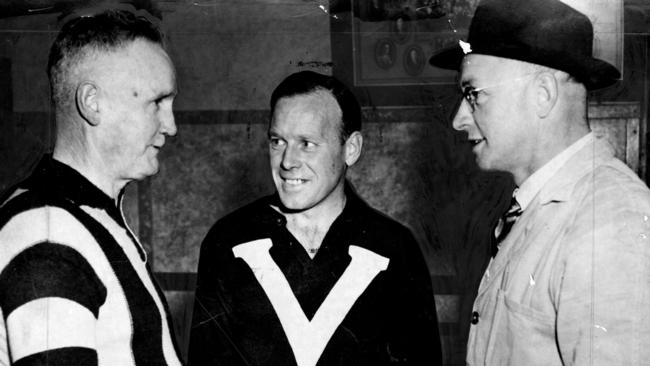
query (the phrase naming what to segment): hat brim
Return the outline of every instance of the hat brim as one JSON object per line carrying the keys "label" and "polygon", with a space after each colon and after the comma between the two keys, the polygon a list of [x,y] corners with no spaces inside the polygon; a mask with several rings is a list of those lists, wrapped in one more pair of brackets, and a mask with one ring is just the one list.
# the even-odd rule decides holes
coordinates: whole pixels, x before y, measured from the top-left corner
{"label": "hat brim", "polygon": [[433,66],[440,68],[459,71],[461,62],[465,54],[462,49],[459,45],[444,48],[436,53],[429,59],[429,63]]}
{"label": "hat brim", "polygon": [[574,70],[564,70],[583,83],[585,85],[586,89],[591,91],[608,87],[614,84],[621,76],[620,72],[612,65],[600,59],[594,58],[582,61],[583,65],[576,66]]}
{"label": "hat brim", "polygon": [[[479,51],[475,54],[483,54],[523,61],[550,67],[566,72],[584,84],[587,90],[595,90],[604,88],[613,85],[616,81],[620,79],[621,74],[614,66],[602,60],[594,58],[569,61],[565,58],[561,64],[557,62],[559,56],[548,55],[531,57],[531,55],[518,55],[517,52],[513,52],[502,49],[502,52]],[[429,63],[433,66],[439,68],[460,71],[460,67],[465,54],[459,45],[448,47],[437,52],[429,59]]]}

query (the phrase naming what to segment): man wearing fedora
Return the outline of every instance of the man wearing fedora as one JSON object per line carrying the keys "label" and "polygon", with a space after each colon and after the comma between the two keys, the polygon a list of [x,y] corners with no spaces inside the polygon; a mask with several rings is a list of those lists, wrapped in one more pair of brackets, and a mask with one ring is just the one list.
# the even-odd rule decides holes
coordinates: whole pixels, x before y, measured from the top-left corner
{"label": "man wearing fedora", "polygon": [[433,66],[460,70],[460,85],[464,98],[453,121],[453,128],[466,132],[478,165],[481,169],[511,172],[517,187],[513,195],[512,206],[495,230],[494,256],[482,278],[473,310],[467,356],[467,365],[631,365],[647,363],[650,358],[650,192],[634,172],[614,157],[611,147],[591,133],[587,116],[587,92],[614,84],[620,73],[612,66],[592,57],[593,28],[587,16],[556,0],[484,0],[479,4],[471,24],[467,41],[434,55],[430,61]]}

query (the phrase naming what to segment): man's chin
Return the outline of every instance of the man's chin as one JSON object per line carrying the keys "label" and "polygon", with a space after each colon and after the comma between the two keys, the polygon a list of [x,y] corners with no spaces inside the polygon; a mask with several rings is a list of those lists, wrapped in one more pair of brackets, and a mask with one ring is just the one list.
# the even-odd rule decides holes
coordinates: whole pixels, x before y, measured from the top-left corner
{"label": "man's chin", "polygon": [[309,206],[301,202],[294,197],[289,197],[285,194],[279,193],[279,202],[281,211],[288,213],[298,213],[307,210]]}
{"label": "man's chin", "polygon": [[486,171],[490,171],[494,170],[493,164],[483,155],[476,155],[475,158],[476,163],[478,167],[482,170]]}
{"label": "man's chin", "polygon": [[487,172],[502,172],[506,171],[503,167],[498,164],[494,164],[496,163],[494,161],[480,160],[477,159],[476,162],[480,170]]}
{"label": "man's chin", "polygon": [[307,209],[304,205],[297,204],[293,202],[289,202],[285,203],[285,201],[281,200],[280,201],[280,208],[283,212],[290,213],[296,213],[301,212]]}
{"label": "man's chin", "polygon": [[152,168],[147,171],[143,173],[143,179],[153,176],[159,173],[160,170],[159,167],[156,166],[155,168]]}
{"label": "man's chin", "polygon": [[146,167],[144,167],[130,176],[134,177],[133,178],[133,180],[137,180],[139,181],[155,175],[160,171],[159,165],[157,163],[155,164],[150,164]]}
{"label": "man's chin", "polygon": [[160,171],[160,165],[158,160],[155,156],[152,160],[150,160],[147,168],[145,172],[146,177],[147,176],[152,176],[156,174]]}

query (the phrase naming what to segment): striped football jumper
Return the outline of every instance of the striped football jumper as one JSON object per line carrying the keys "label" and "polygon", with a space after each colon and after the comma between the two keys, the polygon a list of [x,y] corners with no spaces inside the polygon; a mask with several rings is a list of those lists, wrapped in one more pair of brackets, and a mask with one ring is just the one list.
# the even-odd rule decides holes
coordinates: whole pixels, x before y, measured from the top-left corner
{"label": "striped football jumper", "polygon": [[45,156],[28,179],[9,192],[0,209],[0,365],[181,365],[174,342],[169,315],[163,294],[157,286],[148,267],[144,250],[126,224],[121,209],[121,194],[118,204],[71,167]]}

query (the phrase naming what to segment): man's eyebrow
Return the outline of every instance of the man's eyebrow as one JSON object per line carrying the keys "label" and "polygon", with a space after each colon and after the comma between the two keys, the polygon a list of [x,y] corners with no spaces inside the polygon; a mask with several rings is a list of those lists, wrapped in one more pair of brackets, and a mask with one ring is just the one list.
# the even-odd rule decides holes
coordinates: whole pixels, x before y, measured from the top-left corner
{"label": "man's eyebrow", "polygon": [[175,89],[172,91],[167,93],[163,93],[161,96],[162,99],[165,99],[171,97],[175,97],[177,94],[177,90]]}
{"label": "man's eyebrow", "polygon": [[296,138],[300,141],[304,141],[321,142],[327,139],[322,135],[318,133],[304,134],[304,133],[296,136]]}
{"label": "man's eyebrow", "polygon": [[155,100],[161,100],[166,99],[172,97],[172,98],[176,96],[178,94],[178,90],[175,88],[170,91],[163,91],[156,94],[153,98]]}

